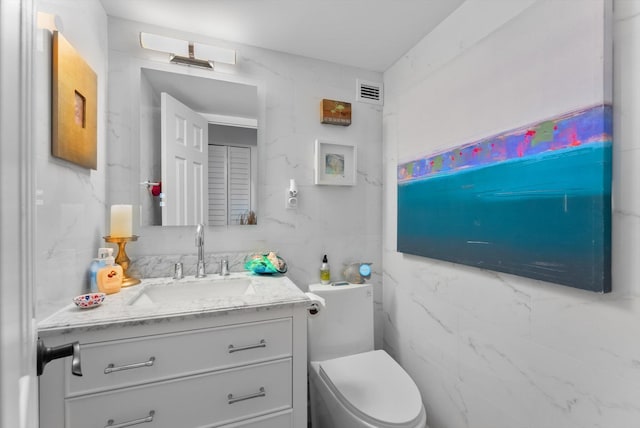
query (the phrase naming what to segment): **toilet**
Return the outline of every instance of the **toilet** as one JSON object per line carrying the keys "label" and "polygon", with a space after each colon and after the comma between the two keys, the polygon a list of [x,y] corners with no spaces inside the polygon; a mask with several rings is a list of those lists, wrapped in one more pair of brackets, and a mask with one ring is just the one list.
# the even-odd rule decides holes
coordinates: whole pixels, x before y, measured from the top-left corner
{"label": "toilet", "polygon": [[309,286],[309,292],[324,299],[326,306],[315,315],[311,315],[308,320],[308,340],[309,378],[312,428],[426,428],[426,413],[419,390],[408,374],[384,350],[373,350],[373,292],[371,284],[353,284],[338,286],[313,284]]}

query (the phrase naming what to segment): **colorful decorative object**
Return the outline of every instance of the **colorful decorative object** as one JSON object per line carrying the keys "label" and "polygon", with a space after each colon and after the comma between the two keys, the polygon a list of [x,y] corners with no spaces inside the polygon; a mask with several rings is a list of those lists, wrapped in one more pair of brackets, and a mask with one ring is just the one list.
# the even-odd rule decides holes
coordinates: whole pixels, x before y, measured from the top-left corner
{"label": "colorful decorative object", "polygon": [[62,35],[54,30],[53,37],[52,80],[52,155],[71,162],[86,168],[97,169],[97,77],[95,73]]}
{"label": "colorful decorative object", "polygon": [[559,116],[439,153],[398,164],[398,251],[504,272],[598,292],[611,292],[611,203],[612,109],[610,105],[599,105]]}
{"label": "colorful decorative object", "polygon": [[253,272],[253,273],[262,275],[283,274],[287,272],[288,268],[284,259],[279,256],[274,252],[270,252],[266,254],[255,254],[249,257],[244,266],[246,270]]}
{"label": "colorful decorative object", "polygon": [[319,140],[315,141],[315,184],[328,185],[337,185],[350,186],[356,184],[356,168],[357,164],[356,157],[356,146],[348,144],[342,144]]}
{"label": "colorful decorative object", "polygon": [[351,103],[333,100],[323,99],[321,105],[321,123],[334,125],[349,126],[351,123]]}

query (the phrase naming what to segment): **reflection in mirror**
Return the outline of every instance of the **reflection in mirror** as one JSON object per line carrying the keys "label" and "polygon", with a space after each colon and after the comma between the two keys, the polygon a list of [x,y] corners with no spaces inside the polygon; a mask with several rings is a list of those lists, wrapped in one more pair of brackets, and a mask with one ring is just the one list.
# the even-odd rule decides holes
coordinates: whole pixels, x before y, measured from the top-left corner
{"label": "reflection in mirror", "polygon": [[141,183],[152,183],[141,187],[141,225],[193,225],[202,223],[212,226],[222,226],[234,224],[256,224],[257,132],[257,115],[258,103],[256,86],[164,71],[142,68],[140,79],[140,111]]}

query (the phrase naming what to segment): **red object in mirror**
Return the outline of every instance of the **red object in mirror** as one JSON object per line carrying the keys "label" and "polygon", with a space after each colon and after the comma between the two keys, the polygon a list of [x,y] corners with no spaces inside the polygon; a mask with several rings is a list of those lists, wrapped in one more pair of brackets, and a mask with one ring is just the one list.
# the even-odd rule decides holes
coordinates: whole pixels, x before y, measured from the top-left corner
{"label": "red object in mirror", "polygon": [[151,188],[151,194],[154,196],[159,196],[161,192],[161,182],[160,182],[156,185],[152,185]]}

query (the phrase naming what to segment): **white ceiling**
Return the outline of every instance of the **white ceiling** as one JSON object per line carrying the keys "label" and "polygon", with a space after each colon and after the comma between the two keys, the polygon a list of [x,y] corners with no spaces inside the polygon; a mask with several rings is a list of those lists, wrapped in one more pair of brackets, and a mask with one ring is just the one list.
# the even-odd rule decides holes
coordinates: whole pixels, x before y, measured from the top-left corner
{"label": "white ceiling", "polygon": [[387,69],[461,4],[465,0],[100,0],[108,15],[203,35],[214,38],[275,50],[380,72]]}

